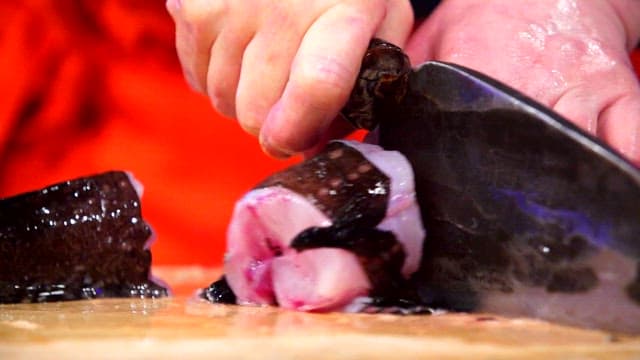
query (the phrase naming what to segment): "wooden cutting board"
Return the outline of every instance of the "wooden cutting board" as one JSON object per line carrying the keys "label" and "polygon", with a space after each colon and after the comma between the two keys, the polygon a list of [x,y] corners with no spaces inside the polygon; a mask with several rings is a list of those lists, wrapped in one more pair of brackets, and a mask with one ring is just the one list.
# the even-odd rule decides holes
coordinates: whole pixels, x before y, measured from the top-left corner
{"label": "wooden cutting board", "polygon": [[640,358],[640,338],[561,326],[529,319],[507,319],[487,314],[447,314],[427,316],[407,316],[352,314],[311,314],[286,311],[270,307],[248,307],[216,305],[201,301],[193,296],[196,289],[206,286],[220,274],[216,270],[194,267],[156,268],[155,274],[173,286],[174,297],[159,300],[113,299],[37,304],[0,305],[0,359],[69,358],[176,358],[267,359],[331,359],[481,358],[491,359],[512,358],[524,359],[529,358],[561,359],[572,358]]}

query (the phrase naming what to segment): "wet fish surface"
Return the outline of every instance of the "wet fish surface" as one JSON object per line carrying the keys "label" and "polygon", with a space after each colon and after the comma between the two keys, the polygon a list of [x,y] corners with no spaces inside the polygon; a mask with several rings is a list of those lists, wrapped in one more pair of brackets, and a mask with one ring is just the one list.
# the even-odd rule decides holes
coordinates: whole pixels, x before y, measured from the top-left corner
{"label": "wet fish surface", "polygon": [[270,177],[244,196],[236,205],[228,232],[224,270],[226,278],[213,284],[205,293],[206,298],[234,301],[225,294],[232,290],[239,304],[275,304],[287,308],[310,311],[333,310],[348,306],[355,298],[363,296],[393,296],[406,287],[405,282],[418,269],[424,234],[415,197],[412,174],[407,161],[397,152],[384,151],[377,146],[352,142],[333,142],[318,156]]}
{"label": "wet fish surface", "polygon": [[151,298],[167,296],[168,290],[150,277],[151,254],[149,246],[152,235],[151,229],[142,217],[140,199],[141,186],[128,173],[117,171],[104,173],[63,182],[35,191],[0,200],[0,303],[39,302],[115,297],[138,297]]}

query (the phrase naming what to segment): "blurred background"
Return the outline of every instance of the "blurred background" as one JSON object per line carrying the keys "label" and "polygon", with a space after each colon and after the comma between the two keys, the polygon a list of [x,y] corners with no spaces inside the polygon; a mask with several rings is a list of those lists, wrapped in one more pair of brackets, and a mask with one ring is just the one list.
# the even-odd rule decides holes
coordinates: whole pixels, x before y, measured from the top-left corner
{"label": "blurred background", "polygon": [[[235,200],[264,177],[292,163],[273,160],[262,154],[255,139],[243,133],[234,121],[216,114],[206,98],[191,91],[183,79],[174,48],[174,28],[161,0],[148,1],[114,0],[24,0],[0,2],[0,20],[4,27],[0,34],[0,83],[3,87],[0,98],[0,197],[38,188],[51,183],[107,170],[118,169],[131,171],[144,185],[143,214],[158,236],[152,248],[154,265],[185,264],[218,265],[222,262],[226,228]],[[640,70],[640,53],[636,51],[631,58]]]}

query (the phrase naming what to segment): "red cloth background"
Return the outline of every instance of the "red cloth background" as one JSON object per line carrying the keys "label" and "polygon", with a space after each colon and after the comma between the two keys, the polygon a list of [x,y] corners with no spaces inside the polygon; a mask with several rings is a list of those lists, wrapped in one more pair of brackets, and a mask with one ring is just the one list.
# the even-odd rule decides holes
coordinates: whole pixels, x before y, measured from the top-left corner
{"label": "red cloth background", "polygon": [[[183,80],[174,50],[173,23],[165,11],[162,1],[94,0],[24,0],[20,2],[0,1],[0,20],[4,27],[0,34],[0,83],[3,87],[0,98],[0,197],[41,187],[54,182],[111,169],[130,170],[144,185],[143,214],[156,231],[157,239],[152,249],[155,264],[221,264],[226,227],[235,201],[244,192],[270,173],[291,163],[272,160],[262,154],[254,138],[244,134],[233,120],[222,118],[212,110],[206,98],[190,91]],[[632,59],[640,70],[640,53],[636,52]]]}

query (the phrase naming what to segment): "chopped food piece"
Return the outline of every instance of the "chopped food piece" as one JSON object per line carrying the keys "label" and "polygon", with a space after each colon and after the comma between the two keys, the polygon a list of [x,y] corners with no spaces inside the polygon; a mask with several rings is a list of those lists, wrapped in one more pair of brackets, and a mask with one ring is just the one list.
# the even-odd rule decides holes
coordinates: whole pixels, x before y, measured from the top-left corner
{"label": "chopped food piece", "polygon": [[205,299],[215,303],[232,304],[236,304],[237,299],[235,295],[229,286],[224,275],[220,279],[214,282],[207,288],[203,290],[201,296]]}
{"label": "chopped food piece", "polygon": [[39,302],[112,297],[138,297],[151,298],[167,296],[167,289],[150,279],[151,253],[149,249],[152,232],[148,224],[142,218],[140,206],[141,185],[130,175],[124,172],[113,171],[93,176],[76,179],[49,186],[43,189],[0,200],[0,303]]}
{"label": "chopped food piece", "polygon": [[415,201],[412,173],[407,161],[398,152],[387,152],[374,145],[342,141],[331,143],[319,156],[270,177],[240,200],[236,205],[228,232],[228,245],[224,268],[227,282],[241,304],[278,304],[283,307],[302,310],[326,310],[344,307],[359,296],[387,293],[408,279],[419,267],[424,235],[419,210]]}

